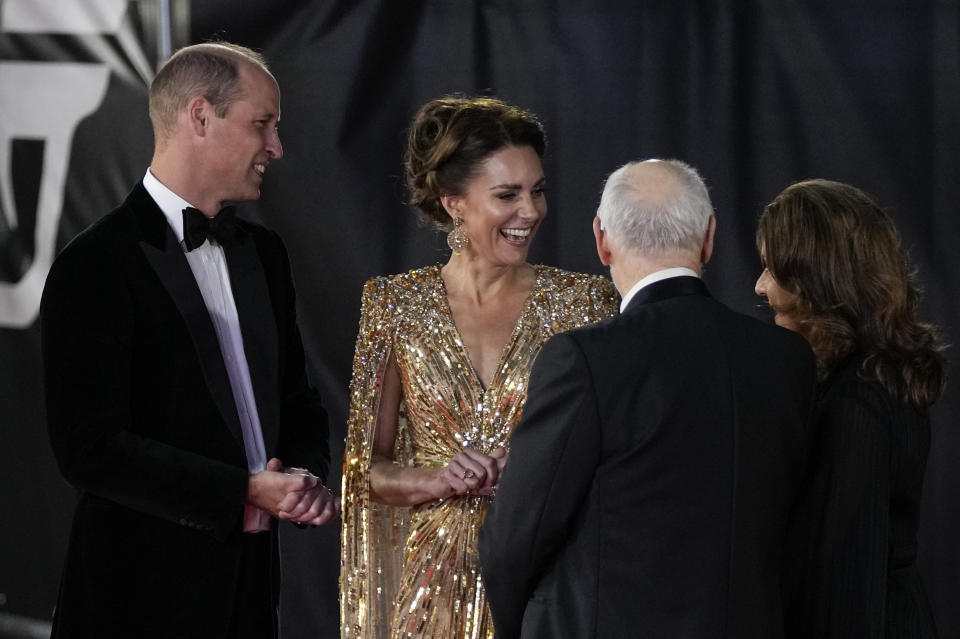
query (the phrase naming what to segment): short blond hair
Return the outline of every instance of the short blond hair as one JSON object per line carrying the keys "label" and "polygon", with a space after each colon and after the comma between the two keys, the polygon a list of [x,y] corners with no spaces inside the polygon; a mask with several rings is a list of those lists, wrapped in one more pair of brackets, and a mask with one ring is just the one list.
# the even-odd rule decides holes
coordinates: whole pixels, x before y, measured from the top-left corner
{"label": "short blond hair", "polygon": [[178,113],[195,97],[202,96],[213,106],[217,117],[224,118],[230,107],[242,95],[242,86],[239,80],[241,63],[251,64],[272,77],[264,58],[260,53],[243,46],[226,42],[212,42],[187,46],[176,51],[159,71],[151,84],[149,99],[149,112],[157,144],[164,142],[173,132]]}

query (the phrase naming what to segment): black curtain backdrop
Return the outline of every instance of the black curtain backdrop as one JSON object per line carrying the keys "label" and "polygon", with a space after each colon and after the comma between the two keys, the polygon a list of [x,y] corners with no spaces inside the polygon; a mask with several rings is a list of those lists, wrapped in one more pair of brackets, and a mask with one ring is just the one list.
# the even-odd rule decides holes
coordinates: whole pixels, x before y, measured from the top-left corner
{"label": "black curtain backdrop", "polygon": [[[242,205],[240,214],[276,229],[287,241],[299,295],[300,320],[311,368],[332,415],[334,457],[342,454],[347,392],[362,282],[374,275],[398,272],[447,259],[442,238],[421,225],[404,203],[400,163],[406,126],[417,108],[429,99],[451,93],[492,94],[536,112],[546,125],[549,216],[538,233],[530,260],[582,271],[601,272],[589,228],[606,174],[629,160],[656,157],[681,158],[699,169],[709,185],[719,222],[715,256],[705,275],[713,295],[742,312],[766,315],[752,289],[760,269],[753,243],[754,224],[763,206],[790,182],[813,176],[849,181],[884,203],[898,224],[926,291],[923,312],[956,344],[960,317],[960,260],[953,249],[960,235],[960,166],[960,6],[955,2],[717,0],[713,2],[614,2],[458,0],[409,1],[205,0],[191,3],[191,42],[219,37],[263,50],[281,86],[283,159],[270,166],[260,202]],[[0,591],[7,594],[3,611],[48,618],[55,597],[74,495],[58,476],[45,438],[37,329],[0,329],[0,460],[6,479],[0,487]],[[145,170],[152,150],[144,84],[123,70],[121,55],[102,105],[75,130],[57,246],[117,204]],[[934,412],[934,438],[925,488],[920,546],[921,568],[943,638],[960,639],[960,487],[955,468],[960,451],[957,417],[956,348],[949,350],[955,376]],[[334,637],[337,633],[338,528],[307,531],[284,527],[284,637]],[[0,35],[3,59],[72,59],[85,50],[57,37],[36,41]]]}

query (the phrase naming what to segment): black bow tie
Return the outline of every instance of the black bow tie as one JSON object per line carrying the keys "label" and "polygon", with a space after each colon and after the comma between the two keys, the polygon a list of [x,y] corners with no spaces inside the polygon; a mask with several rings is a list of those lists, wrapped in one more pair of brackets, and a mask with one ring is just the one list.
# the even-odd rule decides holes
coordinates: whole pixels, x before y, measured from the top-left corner
{"label": "black bow tie", "polygon": [[229,246],[235,238],[237,232],[235,207],[227,206],[220,210],[216,216],[211,219],[200,211],[192,207],[183,208],[183,219],[184,241],[188,252],[202,245],[207,239],[212,238],[223,247]]}

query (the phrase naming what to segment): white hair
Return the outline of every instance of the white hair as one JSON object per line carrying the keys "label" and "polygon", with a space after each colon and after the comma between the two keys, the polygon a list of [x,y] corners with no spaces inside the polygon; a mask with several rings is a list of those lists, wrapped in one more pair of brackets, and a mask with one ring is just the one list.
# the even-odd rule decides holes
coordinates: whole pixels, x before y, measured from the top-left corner
{"label": "white hair", "polygon": [[[614,171],[607,179],[597,213],[603,228],[615,243],[630,252],[658,252],[676,250],[699,250],[708,229],[710,217],[714,214],[707,189],[701,177],[694,168],[679,160],[648,160],[644,162],[631,162]],[[667,172],[663,180],[650,181],[650,176],[636,176],[638,167],[654,163]]]}

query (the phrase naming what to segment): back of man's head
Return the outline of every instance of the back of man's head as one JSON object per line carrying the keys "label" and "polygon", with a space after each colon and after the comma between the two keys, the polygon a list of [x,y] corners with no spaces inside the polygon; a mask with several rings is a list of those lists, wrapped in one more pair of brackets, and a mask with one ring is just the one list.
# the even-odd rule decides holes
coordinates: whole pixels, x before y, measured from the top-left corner
{"label": "back of man's head", "polygon": [[640,255],[653,255],[681,252],[699,253],[708,231],[713,210],[705,184],[695,169],[680,161],[652,159],[640,162],[631,162],[613,172],[607,179],[597,214],[605,232],[617,247],[629,254]]}
{"label": "back of man's head", "polygon": [[149,100],[149,113],[153,126],[157,145],[162,146],[173,133],[179,112],[195,97],[202,96],[213,106],[218,117],[224,117],[232,104],[242,96],[243,88],[240,76],[240,65],[248,64],[272,76],[262,55],[246,47],[226,42],[212,42],[187,46],[175,52],[159,71],[151,84]]}

